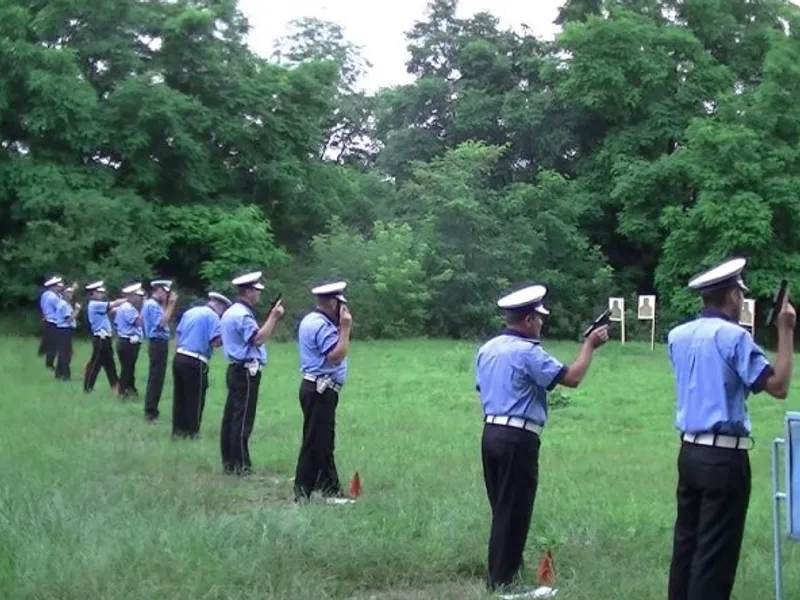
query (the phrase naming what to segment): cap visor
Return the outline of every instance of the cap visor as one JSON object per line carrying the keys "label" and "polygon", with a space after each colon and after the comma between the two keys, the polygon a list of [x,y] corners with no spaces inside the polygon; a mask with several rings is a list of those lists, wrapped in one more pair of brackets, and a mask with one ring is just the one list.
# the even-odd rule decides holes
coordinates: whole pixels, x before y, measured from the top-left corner
{"label": "cap visor", "polygon": [[265,288],[262,284],[258,283],[256,283],[252,285],[253,288],[257,290],[264,290]]}
{"label": "cap visor", "polygon": [[550,311],[546,308],[543,306],[538,306],[540,307],[536,307],[535,312],[536,312],[543,315],[549,315]]}

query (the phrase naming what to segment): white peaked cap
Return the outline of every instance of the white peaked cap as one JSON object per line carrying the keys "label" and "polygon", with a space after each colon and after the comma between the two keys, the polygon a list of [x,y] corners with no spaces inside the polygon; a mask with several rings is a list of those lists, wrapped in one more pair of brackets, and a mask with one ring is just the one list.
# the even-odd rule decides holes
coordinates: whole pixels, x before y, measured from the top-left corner
{"label": "white peaked cap", "polygon": [[747,262],[745,258],[734,258],[725,261],[710,269],[702,273],[697,275],[689,281],[688,286],[692,290],[703,293],[735,285],[744,291],[750,291],[741,279],[741,274]]}
{"label": "white peaked cap", "polygon": [[141,283],[137,282],[129,285],[121,289],[123,294],[129,294],[138,293],[141,289]]}
{"label": "white peaked cap", "polygon": [[93,282],[86,285],[85,288],[86,291],[105,291],[103,285],[104,287],[104,283],[101,279],[100,281]]}
{"label": "white peaked cap", "polygon": [[262,276],[262,271],[256,271],[254,272],[248,273],[235,278],[231,281],[232,285],[239,287],[251,287],[258,290],[263,290],[264,286],[259,281]]}
{"label": "white peaked cap", "polygon": [[54,276],[44,282],[44,287],[51,287],[51,286],[59,284],[63,282],[63,280],[61,276]]}
{"label": "white peaked cap", "polygon": [[157,280],[152,280],[149,285],[153,288],[159,287],[169,291],[173,284],[172,280],[159,279]]}
{"label": "white peaked cap", "polygon": [[224,304],[229,307],[233,304],[227,297],[219,293],[215,292],[208,292],[208,299],[215,300]]}
{"label": "white peaked cap", "polygon": [[140,286],[140,288],[136,290],[135,294],[139,296],[145,296],[145,291]]}
{"label": "white peaked cap", "polygon": [[313,295],[320,296],[334,295],[339,294],[345,290],[347,286],[346,282],[340,281],[321,285],[314,287],[311,291]]}
{"label": "white peaked cap", "polygon": [[504,310],[517,310],[529,307],[533,309],[540,314],[549,316],[550,312],[542,304],[543,300],[547,293],[546,287],[541,285],[533,285],[513,292],[505,296],[498,300],[497,306]]}

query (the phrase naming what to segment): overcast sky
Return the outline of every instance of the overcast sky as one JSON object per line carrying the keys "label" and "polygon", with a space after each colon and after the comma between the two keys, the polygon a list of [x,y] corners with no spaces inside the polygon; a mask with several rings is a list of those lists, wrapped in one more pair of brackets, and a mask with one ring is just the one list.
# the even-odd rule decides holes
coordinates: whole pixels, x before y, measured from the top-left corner
{"label": "overcast sky", "polygon": [[[239,0],[239,6],[251,24],[250,44],[254,51],[265,57],[271,55],[274,42],[285,33],[288,22],[293,19],[310,16],[335,22],[342,26],[348,39],[361,47],[365,58],[374,65],[361,84],[370,92],[382,87],[409,82],[410,78],[405,71],[407,56],[404,34],[413,26],[414,21],[424,19],[427,0]],[[500,19],[501,25],[515,28],[524,22],[538,35],[551,38],[558,29],[553,23],[562,0],[460,0],[459,17],[466,17],[480,11],[489,11]]]}

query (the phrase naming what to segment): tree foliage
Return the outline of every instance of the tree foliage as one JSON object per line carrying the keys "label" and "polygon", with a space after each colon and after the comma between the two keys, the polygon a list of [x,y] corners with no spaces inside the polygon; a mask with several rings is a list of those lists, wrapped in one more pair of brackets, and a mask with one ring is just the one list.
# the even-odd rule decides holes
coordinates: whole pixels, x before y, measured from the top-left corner
{"label": "tree foliage", "polygon": [[295,21],[269,60],[254,55],[243,41],[249,27],[233,0],[35,0],[9,0],[0,7],[0,300],[4,308],[28,307],[43,276],[55,269],[71,279],[103,278],[114,287],[129,278],[168,274],[197,295],[211,287],[225,291],[225,282],[240,268],[260,268],[269,275],[269,297],[281,290],[295,319],[310,303],[308,287],[329,277],[348,280],[359,335],[381,337],[424,335],[479,336],[499,326],[493,300],[516,285],[543,280],[550,287],[550,335],[575,336],[610,295],[659,294],[663,326],[686,317],[698,307],[684,289],[688,276],[732,253],[750,258],[749,282],[757,298],[767,298],[778,278],[800,276],[800,185],[800,14],[789,0],[566,0],[556,21],[564,28],[552,42],[536,38],[525,26],[505,30],[489,12],[459,18],[456,0],[434,0],[407,35],[409,83],[367,94],[357,84],[369,65],[337,24],[311,17]]}

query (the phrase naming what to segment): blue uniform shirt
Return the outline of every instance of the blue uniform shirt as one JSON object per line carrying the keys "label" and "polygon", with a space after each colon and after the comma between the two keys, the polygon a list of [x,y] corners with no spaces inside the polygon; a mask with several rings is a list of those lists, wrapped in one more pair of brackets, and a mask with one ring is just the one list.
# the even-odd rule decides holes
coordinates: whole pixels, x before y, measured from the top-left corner
{"label": "blue uniform shirt", "polygon": [[56,311],[61,298],[56,293],[51,290],[46,290],[42,295],[40,301],[40,306],[42,315],[47,322],[54,324],[56,324],[58,319],[56,315]]}
{"label": "blue uniform shirt", "polygon": [[213,349],[211,343],[216,338],[221,338],[221,323],[220,318],[215,311],[208,306],[197,306],[184,312],[176,328],[176,334],[178,339],[177,348],[187,351],[200,354],[207,358],[211,357]]}
{"label": "blue uniform shirt", "polygon": [[303,374],[330,376],[332,380],[340,385],[344,384],[348,370],[346,357],[340,364],[335,365],[327,361],[327,356],[335,347],[339,340],[338,329],[329,318],[322,312],[315,310],[304,317],[299,326],[298,335],[300,358],[300,369]]}
{"label": "blue uniform shirt", "polygon": [[523,418],[544,426],[548,416],[547,395],[560,382],[567,370],[563,364],[545,351],[538,339],[529,338],[518,332],[507,330],[482,345],[476,354],[476,388],[479,393],[485,416],[493,415]]}
{"label": "blue uniform shirt", "polygon": [[76,325],[75,320],[72,318],[73,306],[63,298],[59,298],[55,307],[54,316],[56,327],[60,329],[74,328]]}
{"label": "blue uniform shirt", "polygon": [[227,309],[220,320],[223,348],[226,358],[232,362],[247,362],[256,359],[261,365],[265,365],[267,361],[267,352],[264,345],[257,346],[253,343],[253,339],[259,328],[253,312],[252,308],[240,301],[233,303],[231,307]]}
{"label": "blue uniform shirt", "polygon": [[706,310],[695,320],[675,327],[668,334],[668,351],[674,374],[677,402],[675,426],[682,434],[717,433],[744,437],[750,435],[751,425],[746,403],[749,393],[759,393],[773,370],[763,351],[754,341],[750,333],[719,312]]}
{"label": "blue uniform shirt", "polygon": [[89,300],[87,307],[87,316],[90,328],[93,335],[98,335],[104,332],[110,337],[112,330],[110,320],[108,316],[109,308],[109,304],[107,301],[93,300]]}
{"label": "blue uniform shirt", "polygon": [[137,337],[141,338],[143,333],[143,329],[141,325],[137,325],[136,321],[139,315],[138,311],[131,303],[126,301],[116,311],[114,319],[118,335],[124,338]]}
{"label": "blue uniform shirt", "polygon": [[170,334],[170,329],[169,325],[161,326],[160,322],[164,314],[164,309],[160,303],[153,298],[149,298],[143,302],[142,311],[142,321],[144,336],[148,339],[169,340]]}

